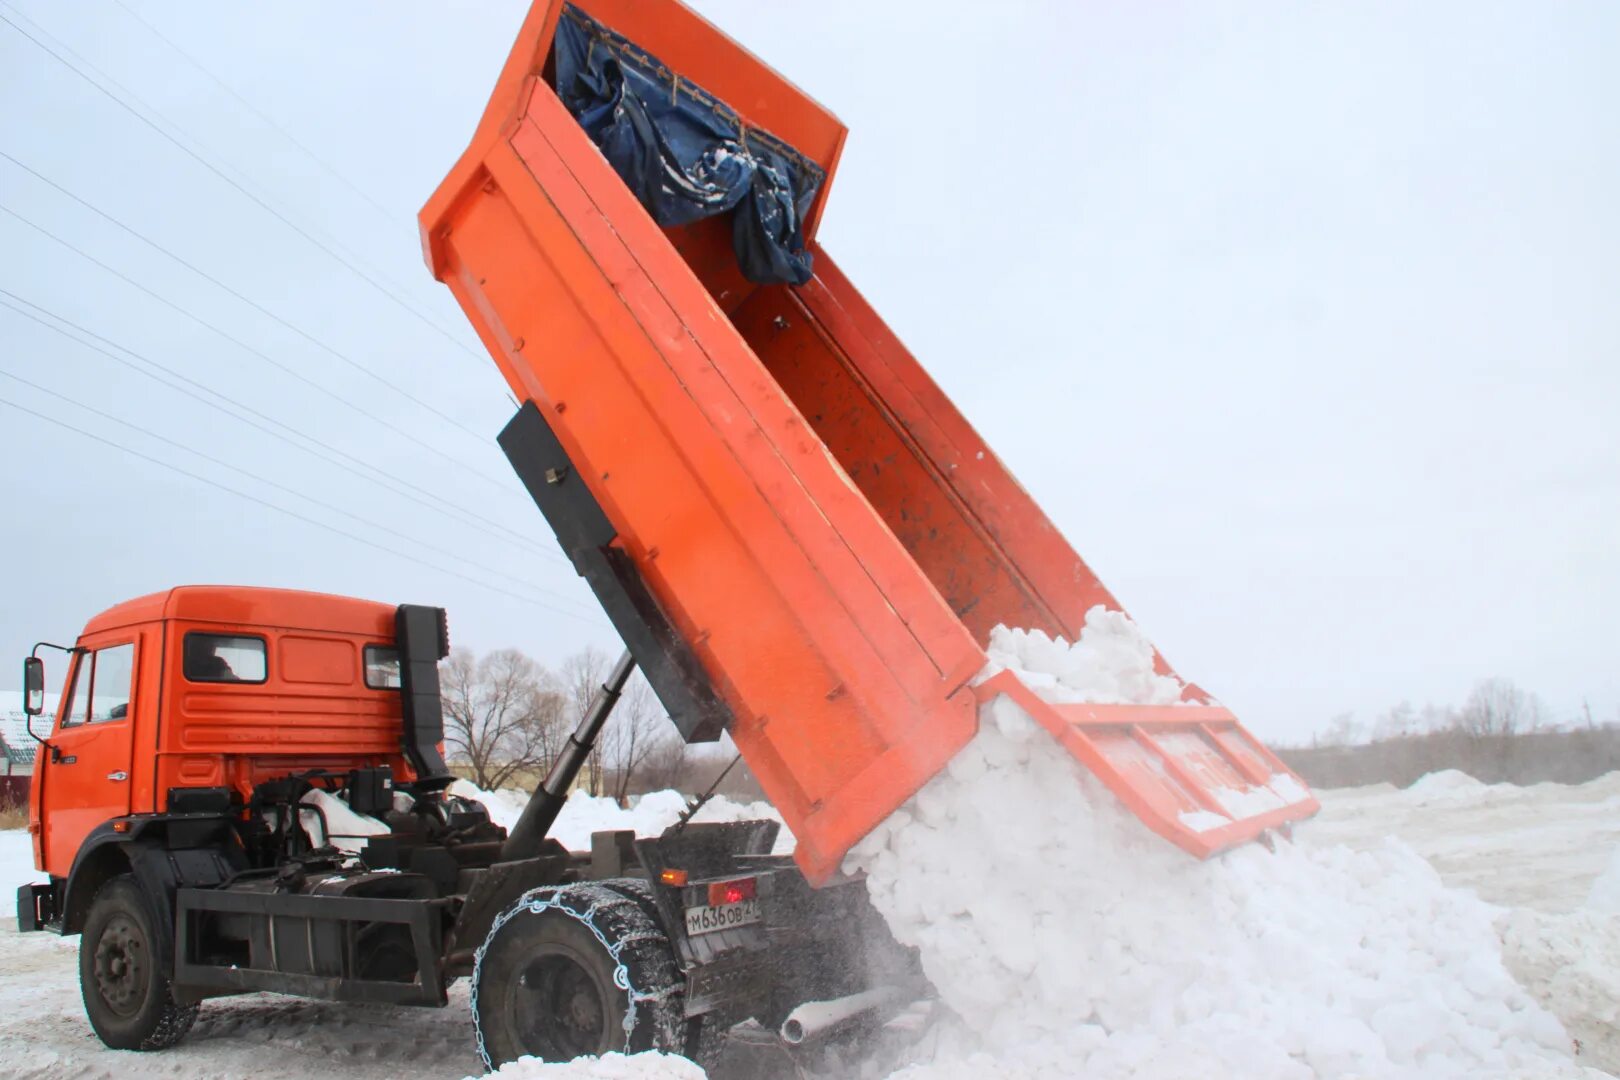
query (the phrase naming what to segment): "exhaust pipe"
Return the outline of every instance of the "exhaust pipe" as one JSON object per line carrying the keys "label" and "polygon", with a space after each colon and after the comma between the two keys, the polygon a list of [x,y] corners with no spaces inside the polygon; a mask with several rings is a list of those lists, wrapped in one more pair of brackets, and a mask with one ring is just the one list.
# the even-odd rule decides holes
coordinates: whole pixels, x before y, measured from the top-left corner
{"label": "exhaust pipe", "polygon": [[905,995],[896,987],[878,987],[861,993],[826,1001],[805,1002],[792,1010],[779,1029],[781,1040],[792,1046],[799,1046],[809,1041],[829,1038],[873,1020],[873,1014],[900,1004],[905,1000]]}

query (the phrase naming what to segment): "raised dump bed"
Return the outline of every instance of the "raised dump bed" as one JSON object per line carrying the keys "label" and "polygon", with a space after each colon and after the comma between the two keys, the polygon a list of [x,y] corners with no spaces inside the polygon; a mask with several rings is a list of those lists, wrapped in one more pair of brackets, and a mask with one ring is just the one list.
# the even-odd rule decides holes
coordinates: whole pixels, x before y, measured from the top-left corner
{"label": "raised dump bed", "polygon": [[[501,441],[688,739],[706,739],[727,728],[799,841],[797,860],[813,882],[833,874],[846,851],[936,773],[976,732],[978,699],[970,681],[985,665],[984,643],[997,623],[1077,638],[1088,608],[1119,605],[814,239],[847,130],[828,112],[676,0],[539,0],[528,15],[470,146],[420,215],[432,272],[451,288],[524,407]],[[1083,716],[1039,717],[1152,827],[1192,852],[1207,854],[1316,809],[1297,778],[1281,814],[1220,811],[1212,791],[1242,792],[1285,771],[1221,709],[1166,742],[1132,735],[1132,768],[1082,750],[1065,728],[1087,729]],[[1269,772],[1236,763],[1261,755]],[[1219,828],[1197,812],[1227,813]]]}

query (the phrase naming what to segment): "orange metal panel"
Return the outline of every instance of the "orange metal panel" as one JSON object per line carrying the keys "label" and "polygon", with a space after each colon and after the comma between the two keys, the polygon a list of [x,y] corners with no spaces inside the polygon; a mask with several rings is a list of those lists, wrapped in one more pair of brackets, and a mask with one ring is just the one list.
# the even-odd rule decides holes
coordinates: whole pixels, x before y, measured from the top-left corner
{"label": "orange metal panel", "polygon": [[[1314,815],[1320,806],[1300,778],[1262,747],[1226,709],[1212,706],[1054,705],[1041,698],[1010,671],[1002,671],[974,688],[981,703],[1005,695],[1043,726],[1154,832],[1202,859]],[[1182,815],[1200,814],[1229,819],[1229,824],[1201,828]],[[1278,774],[1289,781],[1277,792]]]}
{"label": "orange metal panel", "polygon": [[[617,532],[621,546],[731,711],[733,736],[799,840],[798,860],[813,882],[832,874],[845,851],[928,780],[976,731],[976,696],[968,682],[985,663],[981,644],[995,624],[1035,627],[1074,640],[1091,606],[1120,606],[826,254],[814,244],[815,277],[799,289],[742,282],[719,219],[661,231],[556,98],[545,77],[557,5],[540,1],[532,9],[470,147],[419,215],[430,267],[452,290],[517,397],[540,408]],[[1284,770],[1222,710],[1179,708],[1173,724],[1148,713],[1079,715],[1046,707],[1042,721],[1156,830],[1202,854],[1242,839],[1252,821],[1191,836],[1178,815],[1210,808],[1213,794]],[[823,208],[846,132],[830,114],[675,0],[580,0],[580,7],[828,169],[813,217]]]}

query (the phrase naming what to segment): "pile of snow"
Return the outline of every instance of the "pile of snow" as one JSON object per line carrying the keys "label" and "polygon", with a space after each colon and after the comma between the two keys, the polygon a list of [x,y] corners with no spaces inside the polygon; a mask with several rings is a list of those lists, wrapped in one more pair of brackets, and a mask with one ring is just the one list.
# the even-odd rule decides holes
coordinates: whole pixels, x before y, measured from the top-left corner
{"label": "pile of snow", "polygon": [[[619,807],[614,799],[577,793],[570,796],[549,833],[570,850],[588,850],[593,831],[630,830],[643,837],[656,836],[675,823],[687,806],[687,797],[676,791],[664,790],[636,797],[628,809]],[[453,782],[449,793],[483,802],[493,822],[510,829],[517,821],[529,798],[528,794],[504,790],[486,793],[465,779]],[[710,799],[693,818],[693,822],[722,822],[765,819],[782,821],[775,808],[766,802],[738,803],[719,795]],[[796,844],[790,830],[783,824],[774,849],[778,853],[791,852]]]}
{"label": "pile of snow", "polygon": [[989,662],[985,675],[1004,669],[1016,671],[1024,683],[1046,700],[1055,703],[1122,703],[1164,705],[1179,703],[1187,687],[1175,678],[1154,672],[1154,647],[1125,614],[1098,606],[1087,612],[1081,637],[1073,646],[1061,639],[1054,639],[1037,630],[1010,629],[1000,625],[992,630],[987,651]]}
{"label": "pile of snow", "polygon": [[1585,906],[1590,910],[1611,915],[1620,915],[1620,845],[1613,850],[1605,868],[1592,885]]}
{"label": "pile of snow", "polygon": [[599,1058],[586,1056],[566,1063],[547,1063],[533,1057],[523,1057],[481,1077],[468,1077],[464,1080],[482,1080],[486,1077],[495,1077],[504,1080],[637,1080],[704,1080],[705,1072],[686,1058],[651,1051],[627,1056],[617,1053],[608,1053]]}
{"label": "pile of snow", "polygon": [[[1505,969],[1491,908],[1470,894],[1446,889],[1429,863],[1396,841],[1362,854],[1340,847],[1309,850],[1282,842],[1274,854],[1254,844],[1207,863],[1193,860],[1149,833],[1018,707],[1003,697],[983,710],[981,732],[936,778],[851,853],[849,868],[867,871],[870,895],[900,940],[919,947],[927,973],[960,1022],[941,1037],[932,1059],[896,1075],[911,1080],[980,1076],[1029,1077],[1235,1076],[1283,1080],[1354,1075],[1385,1077],[1578,1076],[1563,1026],[1530,998]],[[1105,703],[1174,701],[1180,696],[1174,681],[1152,673],[1152,650],[1127,618],[1093,611],[1073,648],[1027,633],[998,631],[992,643],[997,661],[1048,675],[1039,690],[1053,699]]]}
{"label": "pile of snow", "polygon": [[1587,908],[1567,913],[1551,913],[1522,908],[1503,913],[1500,923],[1505,961],[1510,971],[1535,997],[1560,1018],[1580,1048],[1582,1058],[1614,1068],[1620,1061],[1620,916]]}
{"label": "pile of snow", "polygon": [[1464,800],[1488,791],[1489,787],[1465,772],[1454,769],[1446,769],[1424,774],[1404,791],[1404,796],[1420,803],[1439,801]]}

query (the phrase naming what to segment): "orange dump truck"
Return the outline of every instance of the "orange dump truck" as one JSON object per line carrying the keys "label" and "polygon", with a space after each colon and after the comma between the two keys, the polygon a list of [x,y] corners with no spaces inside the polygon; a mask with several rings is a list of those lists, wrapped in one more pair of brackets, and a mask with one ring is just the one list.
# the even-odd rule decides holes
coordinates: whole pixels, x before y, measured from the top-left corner
{"label": "orange dump truck", "polygon": [[815,239],[847,132],[834,116],[677,0],[539,0],[529,12],[469,147],[419,215],[427,261],[461,304],[522,405],[501,444],[688,740],[729,732],[798,839],[797,861],[812,882],[827,879],[850,847],[921,787],[976,733],[979,703],[999,692],[1015,697],[1158,834],[1203,857],[1315,812],[1307,790],[1222,707],[1049,706],[1008,672],[975,689],[990,629],[1001,623],[1076,640],[1089,608],[1120,606]]}
{"label": "orange dump truck", "polygon": [[[868,901],[863,880],[836,872],[848,849],[914,793],[976,733],[980,705],[1003,694],[1023,706],[1154,831],[1205,857],[1314,811],[1315,799],[1230,716],[1190,686],[1178,706],[1051,705],[1010,669],[978,682],[991,629],[1002,623],[1075,639],[1090,608],[1119,606],[815,241],[846,131],[836,119],[675,0],[542,0],[531,10],[471,145],[421,215],[428,259],[468,313],[522,405],[499,439],[517,472],[628,647],[515,825],[503,829],[445,767],[439,665],[450,644],[443,610],[281,590],[186,586],[119,605],[92,619],[71,646],[40,645],[24,664],[25,710],[40,748],[29,821],[42,880],[17,890],[18,929],[80,935],[80,975],[90,1027],[111,1047],[154,1051],[177,1043],[210,997],[267,991],[335,1000],[445,1006],[453,980],[466,978],[483,1063],[658,1049],[710,1062],[745,1021],[778,1035],[772,1065],[830,1044],[855,1057],[895,1011],[932,993],[915,951],[900,946]],[[696,823],[690,814],[656,838],[598,831],[586,853],[565,851],[549,829],[625,681],[639,664],[686,739],[733,737],[799,841],[794,856],[775,854],[776,821]],[[44,648],[65,652],[64,693],[51,722],[44,720]]]}

